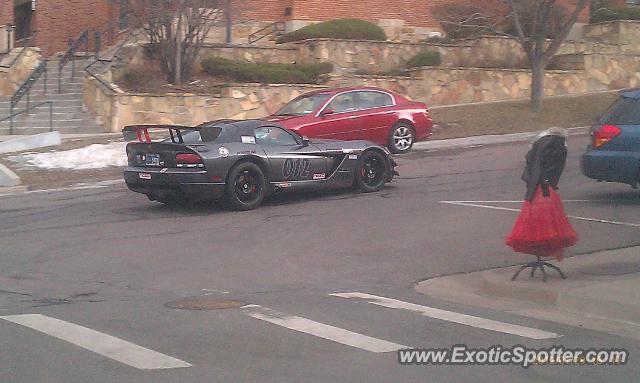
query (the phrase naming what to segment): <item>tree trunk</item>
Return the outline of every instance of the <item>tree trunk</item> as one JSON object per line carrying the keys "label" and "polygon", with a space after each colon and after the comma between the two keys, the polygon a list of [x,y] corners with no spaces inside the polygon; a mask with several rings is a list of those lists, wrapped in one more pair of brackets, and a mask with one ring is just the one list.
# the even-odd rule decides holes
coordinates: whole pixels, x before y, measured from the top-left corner
{"label": "tree trunk", "polygon": [[176,85],[182,85],[182,12],[180,12],[178,16],[177,26],[175,36],[176,40],[175,65],[174,81],[172,82]]}
{"label": "tree trunk", "polygon": [[232,41],[232,31],[233,27],[232,14],[232,5],[231,0],[225,0],[225,10],[224,8],[226,23],[226,43],[231,45]]}
{"label": "tree trunk", "polygon": [[544,92],[545,68],[546,66],[544,60],[541,58],[537,58],[532,61],[532,71],[531,94],[531,103],[530,105],[532,112],[538,113],[542,108]]}

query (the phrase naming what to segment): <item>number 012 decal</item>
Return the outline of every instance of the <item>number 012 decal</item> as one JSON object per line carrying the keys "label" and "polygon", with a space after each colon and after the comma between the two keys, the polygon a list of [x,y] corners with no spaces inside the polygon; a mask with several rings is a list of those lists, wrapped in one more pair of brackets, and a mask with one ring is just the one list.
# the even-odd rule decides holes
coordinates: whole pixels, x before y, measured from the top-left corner
{"label": "number 012 decal", "polygon": [[294,160],[289,158],[285,160],[282,171],[284,179],[308,178],[310,173],[310,161],[307,159],[298,159]]}

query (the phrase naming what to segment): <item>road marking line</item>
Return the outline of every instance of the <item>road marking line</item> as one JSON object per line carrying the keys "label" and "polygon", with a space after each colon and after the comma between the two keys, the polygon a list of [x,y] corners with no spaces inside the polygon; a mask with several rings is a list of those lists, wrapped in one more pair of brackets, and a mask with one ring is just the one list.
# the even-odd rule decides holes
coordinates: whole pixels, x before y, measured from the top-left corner
{"label": "road marking line", "polygon": [[191,367],[192,365],[183,361],[154,351],[106,334],[81,326],[54,318],[38,314],[0,316],[1,319],[24,326],[70,343],[132,367],[144,370],[180,368]]}
{"label": "road marking line", "polygon": [[328,295],[344,298],[358,298],[367,300],[368,303],[389,308],[406,310],[418,313],[424,316],[469,326],[538,340],[556,338],[561,337],[562,335],[533,328],[526,327],[459,313],[406,302],[394,299],[357,292],[349,292],[345,293],[334,293]]}
{"label": "road marking line", "polygon": [[246,314],[254,318],[261,320],[290,329],[357,348],[376,353],[392,352],[409,347],[371,337],[336,327],[317,322],[304,318],[287,314],[257,305],[248,305],[243,307]]}
{"label": "road marking line", "polygon": [[[520,212],[520,209],[486,205],[479,204],[475,203],[471,203],[455,201],[440,201],[441,203],[455,205],[471,207],[475,207],[488,209],[505,211]],[[568,218],[592,222],[623,226],[636,227],[636,228],[640,227],[640,224],[634,223],[615,221],[592,218],[586,217],[577,216],[573,216],[569,215]],[[499,202],[497,201],[490,201],[493,202]]]}

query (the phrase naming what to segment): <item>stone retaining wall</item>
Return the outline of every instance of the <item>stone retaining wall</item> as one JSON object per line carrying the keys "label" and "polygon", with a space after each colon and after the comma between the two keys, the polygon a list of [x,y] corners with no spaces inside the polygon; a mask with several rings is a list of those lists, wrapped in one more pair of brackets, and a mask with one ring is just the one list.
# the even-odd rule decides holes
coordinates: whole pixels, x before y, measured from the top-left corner
{"label": "stone retaining wall", "polygon": [[252,62],[253,63],[282,63],[287,64],[299,61],[299,53],[297,48],[292,46],[282,46],[270,47],[251,45],[237,45],[215,44],[208,44],[203,47],[200,53],[200,57],[204,58],[209,57],[221,57],[231,60]]}
{"label": "stone retaining wall", "polygon": [[[453,45],[315,39],[273,48],[250,46],[235,47],[211,46],[202,54],[256,62],[306,62],[333,61],[338,72],[332,75],[327,86],[374,86],[394,90],[431,106],[528,98],[530,93],[531,74],[529,70],[517,68],[525,66],[525,55],[515,40],[501,37],[488,37],[477,40],[463,41]],[[220,118],[253,118],[268,115],[299,94],[322,87],[309,85],[232,85],[220,88],[217,95],[176,94],[161,95],[127,94],[120,90],[112,91],[95,80],[91,79],[86,81],[85,104],[105,125],[105,131],[119,131],[124,125],[134,123],[162,123],[193,124]],[[640,36],[640,22],[617,22],[599,24],[587,27],[588,42],[566,42],[553,65],[564,70],[548,70],[545,79],[545,95],[550,96],[619,89],[640,86],[640,39],[635,40],[629,36]],[[404,66],[409,58],[424,50],[439,51],[442,57],[442,66],[418,68],[407,72],[407,76],[355,75],[356,72],[380,73]]]}
{"label": "stone retaining wall", "polygon": [[439,52],[442,60],[442,66],[455,67],[520,68],[526,66],[526,57],[516,40],[500,37],[485,37],[478,39],[461,41],[454,45],[449,45],[425,43],[404,43],[358,40],[312,39],[294,43],[300,51],[299,56],[301,62],[333,62],[336,73],[352,73],[356,72],[383,73],[403,68],[410,59],[417,54],[426,51]]}
{"label": "stone retaining wall", "polygon": [[640,36],[640,21],[612,21],[610,22],[606,22],[587,25],[584,30],[585,41],[619,45],[639,45],[638,37]]}
{"label": "stone retaining wall", "polygon": [[[330,86],[373,86],[397,91],[417,101],[421,101],[433,106],[442,105],[517,99],[530,97],[531,75],[530,70],[474,68],[425,68],[413,69],[408,77],[368,76],[348,75],[334,76],[330,82]],[[623,59],[619,56],[593,55],[584,55],[585,70],[548,70],[545,79],[545,96],[573,94],[636,87],[640,85],[640,57],[628,56]]]}
{"label": "stone retaining wall", "polygon": [[311,85],[272,85],[266,86],[255,84],[237,85],[221,88],[221,96],[201,95],[188,93],[159,95],[131,93],[126,93],[117,88],[114,92],[93,78],[85,81],[84,103],[103,126],[105,132],[119,132],[123,126],[131,124],[169,124],[194,125],[207,121],[224,118],[243,119],[264,117],[276,111],[287,102],[301,94],[324,87]]}
{"label": "stone retaining wall", "polygon": [[[221,118],[245,119],[262,117],[274,112],[284,104],[303,93],[324,87],[309,85],[262,85],[258,84],[234,85],[221,88],[218,96],[190,94],[173,94],[159,95],[126,93],[120,90],[111,91],[94,79],[87,79],[85,86],[85,103],[109,132],[117,132],[125,125],[137,123],[182,124],[190,125]],[[332,76],[327,86],[331,87],[354,86],[373,86],[393,90],[406,95],[412,99],[424,102],[431,106],[528,98],[530,93],[531,71],[512,69],[425,67],[410,71],[408,76],[402,77],[353,75],[345,74]],[[623,61],[619,56],[585,55],[586,70],[565,71],[551,70],[546,72],[544,96],[575,94],[640,86],[640,57],[629,56]]]}
{"label": "stone retaining wall", "polygon": [[10,96],[22,85],[34,68],[40,64],[42,57],[38,48],[15,48],[11,53],[0,57],[0,65],[10,65],[16,55],[23,49],[25,49],[24,53],[20,55],[19,59],[10,67],[0,66],[0,96]]}

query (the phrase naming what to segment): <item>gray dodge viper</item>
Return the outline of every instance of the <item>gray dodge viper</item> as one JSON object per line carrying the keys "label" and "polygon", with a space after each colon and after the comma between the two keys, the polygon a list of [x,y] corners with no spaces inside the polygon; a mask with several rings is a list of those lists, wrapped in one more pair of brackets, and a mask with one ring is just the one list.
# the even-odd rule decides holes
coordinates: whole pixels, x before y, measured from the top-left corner
{"label": "gray dodge viper", "polygon": [[[352,187],[363,192],[372,192],[380,190],[398,174],[395,170],[396,163],[386,148],[367,141],[309,140],[275,123],[258,120],[235,121],[231,120],[217,120],[193,127],[170,125],[134,125],[125,127],[122,132],[126,141],[138,141],[127,144],[128,167],[124,170],[124,179],[130,190],[147,195],[150,200],[168,204],[200,200],[222,200],[226,206],[236,210],[250,210],[258,207],[266,196],[286,190],[316,190],[326,188],[345,188]],[[160,130],[161,140],[154,140],[158,135]]]}

